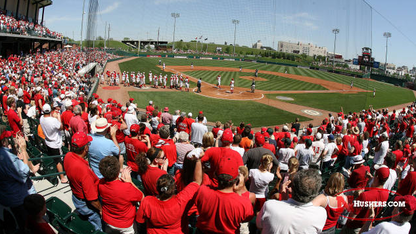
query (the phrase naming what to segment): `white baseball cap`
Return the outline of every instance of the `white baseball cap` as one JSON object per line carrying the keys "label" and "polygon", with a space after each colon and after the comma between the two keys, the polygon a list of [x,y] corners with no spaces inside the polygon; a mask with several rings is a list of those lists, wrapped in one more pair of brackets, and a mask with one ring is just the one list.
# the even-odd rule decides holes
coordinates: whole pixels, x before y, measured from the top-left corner
{"label": "white baseball cap", "polygon": [[44,104],[43,107],[43,112],[46,113],[50,113],[51,111],[51,106],[48,104]]}

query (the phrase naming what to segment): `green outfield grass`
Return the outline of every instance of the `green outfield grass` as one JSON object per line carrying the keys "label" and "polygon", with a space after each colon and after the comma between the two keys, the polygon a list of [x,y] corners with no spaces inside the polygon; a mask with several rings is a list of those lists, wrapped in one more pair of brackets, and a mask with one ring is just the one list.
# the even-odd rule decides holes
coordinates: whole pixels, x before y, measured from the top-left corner
{"label": "green outfield grass", "polygon": [[327,93],[289,94],[266,94],[266,97],[276,100],[276,96],[283,96],[295,99],[294,101],[287,101],[285,102],[293,103],[305,106],[308,106],[325,110],[337,112],[341,110],[340,107],[343,107],[344,112],[356,112],[364,109],[368,109],[370,104],[376,109],[378,109],[393,106],[414,101],[415,97],[412,91],[395,87],[393,86],[386,85],[381,92],[377,91],[376,93],[376,97],[373,98],[373,92],[365,92],[354,94]]}
{"label": "green outfield grass", "polygon": [[202,110],[207,118],[208,121],[212,122],[219,121],[224,122],[228,120],[232,120],[234,124],[239,124],[242,120],[246,123],[251,123],[253,127],[268,126],[293,122],[298,117],[302,121],[306,121],[310,119],[300,116],[263,104],[250,101],[242,101],[224,100],[204,97],[190,92],[137,92],[131,91],[129,93],[130,97],[135,98],[140,108],[145,108],[149,100],[152,100],[155,104],[155,106],[159,106],[159,110],[162,110],[165,106],[169,107],[171,114],[177,109],[187,112],[192,112],[194,117]]}
{"label": "green outfield grass", "polygon": [[[260,77],[268,80],[266,81],[256,81],[256,88],[260,90],[325,90],[325,88],[320,85],[268,74],[259,74]],[[251,80],[239,78],[241,76],[253,76],[253,73],[249,73],[242,71],[244,72],[229,72],[207,71],[194,71],[184,72],[184,74],[197,78],[201,78],[206,82],[213,84],[217,83],[216,77],[220,74],[222,78],[221,81],[222,85],[229,85],[232,78],[235,78],[235,86],[249,88],[251,87]],[[133,71],[137,72],[138,70],[146,72],[147,75],[150,70],[154,74],[164,73],[161,69],[157,67],[159,58],[140,58],[120,64],[120,71]],[[190,61],[192,61],[196,67],[205,65],[200,60],[172,59],[162,59],[162,61],[166,63],[167,66],[171,65],[190,65]],[[208,61],[208,64],[218,66],[236,67],[243,66],[250,69],[257,69],[253,66],[247,67],[243,65],[253,65],[246,62],[218,61]],[[265,65],[261,65],[263,70],[276,68],[281,72],[285,72],[285,66]],[[171,72],[167,72],[170,76]],[[235,66],[236,63],[240,65]]]}

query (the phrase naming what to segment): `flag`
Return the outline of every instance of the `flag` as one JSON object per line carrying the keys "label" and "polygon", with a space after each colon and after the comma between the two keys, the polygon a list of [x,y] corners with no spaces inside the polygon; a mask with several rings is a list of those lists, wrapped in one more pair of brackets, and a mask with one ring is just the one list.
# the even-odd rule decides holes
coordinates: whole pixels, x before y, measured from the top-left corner
{"label": "flag", "polygon": [[194,39],[197,40],[199,38],[197,37]]}
{"label": "flag", "polygon": [[204,39],[205,41],[209,39],[207,38]]}
{"label": "flag", "polygon": [[201,35],[199,39],[202,39],[203,36]]}

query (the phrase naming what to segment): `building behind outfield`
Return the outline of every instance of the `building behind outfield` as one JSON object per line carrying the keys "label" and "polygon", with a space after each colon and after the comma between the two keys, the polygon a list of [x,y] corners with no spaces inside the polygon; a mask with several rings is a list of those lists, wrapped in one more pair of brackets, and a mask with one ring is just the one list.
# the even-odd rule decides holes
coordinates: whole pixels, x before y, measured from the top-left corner
{"label": "building behind outfield", "polygon": [[310,43],[305,43],[299,42],[295,43],[280,41],[278,43],[278,51],[281,52],[299,54],[305,54],[309,56],[316,56],[320,55],[323,56],[327,56],[327,48],[325,47],[319,47]]}

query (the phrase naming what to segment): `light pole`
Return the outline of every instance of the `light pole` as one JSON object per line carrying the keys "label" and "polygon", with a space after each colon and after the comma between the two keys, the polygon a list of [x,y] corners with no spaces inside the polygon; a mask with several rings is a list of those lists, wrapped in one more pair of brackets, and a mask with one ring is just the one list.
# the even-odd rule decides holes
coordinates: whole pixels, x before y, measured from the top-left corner
{"label": "light pole", "polygon": [[235,26],[234,35],[233,51],[233,55],[235,58],[235,48],[236,34],[236,27],[238,23],[239,25],[239,20],[237,20],[233,19],[232,22]]}
{"label": "light pole", "polygon": [[175,44],[175,38],[176,22],[176,18],[179,18],[180,16],[180,14],[178,13],[171,13],[171,17],[175,18],[174,19],[174,23],[173,38],[172,53],[173,53],[175,48],[173,47],[175,47],[174,42]]}
{"label": "light pole", "polygon": [[333,65],[332,63],[333,67],[333,71],[334,69],[335,59],[336,45],[336,37],[339,32],[339,29],[334,29],[332,31],[335,35],[334,44],[334,48],[333,61]]}
{"label": "light pole", "polygon": [[391,36],[391,33],[389,32],[385,32],[384,31],[383,36],[386,37],[386,48],[385,59],[385,63],[384,67],[385,69],[385,73],[387,73],[387,61],[388,45],[388,38],[392,37]]}
{"label": "light pole", "polygon": [[81,40],[80,42],[81,52],[83,48],[83,26],[84,22],[85,6],[85,0],[83,2],[82,16],[81,27]]}

